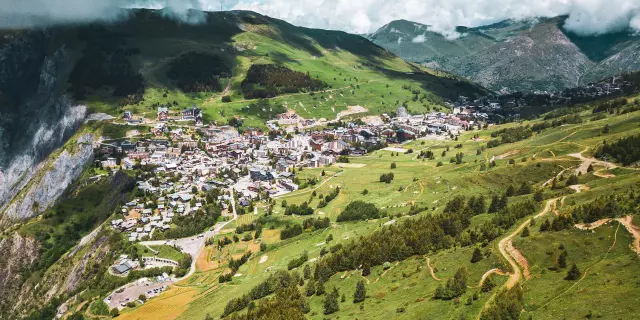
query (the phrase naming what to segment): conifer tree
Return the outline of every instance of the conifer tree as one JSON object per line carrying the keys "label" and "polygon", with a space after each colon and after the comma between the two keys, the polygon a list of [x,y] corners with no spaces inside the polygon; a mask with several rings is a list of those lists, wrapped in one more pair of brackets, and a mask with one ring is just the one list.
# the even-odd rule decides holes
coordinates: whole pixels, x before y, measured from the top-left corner
{"label": "conifer tree", "polygon": [[472,255],[471,259],[471,263],[475,263],[478,262],[483,259],[483,256],[479,248],[475,248]]}
{"label": "conifer tree", "polygon": [[576,280],[580,278],[581,274],[576,264],[574,263],[571,268],[568,272],[566,278],[565,276],[565,280]]}
{"label": "conifer tree", "polygon": [[338,300],[339,294],[338,289],[334,287],[331,293],[328,294],[325,298],[323,302],[323,313],[326,315],[339,311],[339,304]]}
{"label": "conifer tree", "polygon": [[364,283],[365,282],[361,280],[359,281],[358,281],[356,285],[356,289],[354,293],[354,297],[353,301],[354,303],[358,303],[364,301],[366,298],[366,289]]}

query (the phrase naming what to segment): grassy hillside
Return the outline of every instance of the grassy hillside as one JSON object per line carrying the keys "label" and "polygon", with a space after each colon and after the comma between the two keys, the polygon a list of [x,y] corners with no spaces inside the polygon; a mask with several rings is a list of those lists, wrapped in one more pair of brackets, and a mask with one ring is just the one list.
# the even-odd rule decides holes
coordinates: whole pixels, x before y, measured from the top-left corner
{"label": "grassy hillside", "polygon": [[[163,18],[157,11],[140,10],[124,23],[102,26],[82,27],[78,31],[81,40],[96,50],[84,50],[82,61],[104,64],[108,70],[119,70],[103,74],[102,83],[71,82],[72,91],[78,93],[91,109],[117,115],[127,109],[150,118],[155,117],[157,106],[170,104],[170,110],[180,110],[195,104],[204,109],[205,121],[224,121],[233,116],[243,116],[245,125],[259,125],[277,113],[287,109],[295,110],[304,117],[333,119],[348,106],[361,105],[374,114],[392,111],[406,100],[410,109],[418,112],[443,105],[441,97],[452,97],[462,94],[482,94],[483,89],[440,72],[422,68],[404,61],[362,37],[341,32],[302,28],[255,13],[241,11],[214,13],[207,13],[207,22],[199,25],[187,25]],[[308,75],[312,79],[324,82],[328,86],[314,94],[302,87],[297,93],[280,94],[265,100],[246,99],[241,86],[250,67],[256,64],[277,64]],[[185,87],[180,85],[180,80],[191,81],[198,76],[198,69],[208,68],[207,59],[224,64],[231,72],[221,72],[220,68],[211,69],[210,73],[220,80],[220,86],[202,86],[206,91],[185,92]],[[414,103],[412,93],[402,89],[403,85],[418,88],[425,97]],[[205,55],[191,65],[182,57],[195,54]],[[119,58],[98,59],[106,51],[112,57],[123,56]],[[232,102],[224,103],[220,100],[223,95],[230,97]],[[95,74],[87,73],[87,79],[96,78]],[[143,87],[139,82],[137,73],[141,76]],[[115,77],[122,81],[106,81]]]}
{"label": "grassy hillside", "polygon": [[[351,268],[333,274],[324,282],[325,294],[307,297],[308,311],[304,316],[311,319],[340,318],[379,318],[412,319],[418,317],[433,319],[471,319],[487,317],[487,309],[506,314],[498,305],[515,305],[516,318],[529,319],[583,318],[590,315],[610,320],[635,314],[633,297],[638,295],[638,256],[630,247],[634,237],[615,221],[592,231],[583,231],[569,225],[563,229],[540,232],[540,225],[547,219],[553,221],[600,197],[620,197],[621,209],[614,212],[617,217],[631,214],[632,221],[638,221],[636,204],[629,203],[639,194],[637,168],[621,167],[608,170],[599,163],[593,163],[594,170],[581,173],[577,178],[578,186],[567,187],[566,179],[585,164],[576,153],[588,158],[605,140],[610,141],[639,133],[640,111],[594,119],[589,110],[579,113],[582,123],[546,129],[522,141],[501,144],[493,148],[483,148],[497,130],[537,124],[540,120],[491,127],[487,130],[466,132],[456,141],[416,141],[400,146],[411,153],[380,150],[364,157],[350,158],[350,162],[322,169],[309,169],[298,172],[300,179],[316,178],[320,181],[315,186],[278,198],[272,215],[243,215],[236,225],[259,221],[263,226],[262,234],[257,241],[242,241],[225,246],[220,253],[215,246],[209,246],[198,262],[196,275],[172,287],[162,296],[134,309],[124,309],[121,319],[200,319],[222,315],[228,302],[245,294],[279,270],[287,270],[288,263],[307,252],[309,261],[291,272],[303,277],[299,290],[304,296],[307,285],[314,281],[313,270],[334,256],[348,254],[340,248],[392,229],[389,225],[400,225],[426,217],[436,219],[455,197],[484,195],[488,208],[493,195],[503,195],[511,184],[517,191],[523,183],[531,187],[531,194],[508,196],[508,204],[526,203],[540,189],[533,221],[518,215],[507,217],[507,212],[473,214],[468,229],[500,232],[479,243],[458,236],[456,246],[373,266],[367,276]],[[285,216],[281,205],[285,200],[288,205],[306,202],[315,209],[321,195],[329,194],[339,186],[341,191],[327,206],[314,211],[313,218],[331,218],[330,228],[305,230],[301,235],[282,241],[279,235],[285,225],[301,223],[306,217]],[[346,206],[355,199],[372,203],[382,210],[384,218],[355,222],[333,222]],[[443,285],[462,267],[467,268],[466,289],[459,297],[449,300],[433,299],[439,285]],[[254,254],[237,272],[230,283],[219,284],[218,277],[225,272],[228,258],[236,258],[250,249]],[[526,265],[518,263],[516,272],[501,251],[503,239],[509,240],[522,255]],[[324,301],[334,287],[338,289],[339,312],[324,315]],[[356,285],[362,280],[367,294],[364,302],[352,303]],[[579,280],[563,280],[574,262],[579,269]],[[567,251],[567,267],[557,269],[557,260],[562,251]],[[389,184],[378,181],[378,175],[393,172],[394,180]],[[522,298],[498,293],[515,284],[511,293],[523,292]],[[433,151],[434,159],[419,159],[420,151]],[[231,225],[217,237],[233,236],[235,225]],[[464,154],[462,163],[449,162],[460,151]],[[470,262],[476,248],[481,252],[481,259],[474,263]],[[304,279],[305,265],[310,265],[311,279]],[[481,290],[488,277],[493,285]],[[260,243],[267,243],[266,252],[259,251]],[[520,236],[526,226],[530,235]],[[555,176],[555,189],[550,182]]]}

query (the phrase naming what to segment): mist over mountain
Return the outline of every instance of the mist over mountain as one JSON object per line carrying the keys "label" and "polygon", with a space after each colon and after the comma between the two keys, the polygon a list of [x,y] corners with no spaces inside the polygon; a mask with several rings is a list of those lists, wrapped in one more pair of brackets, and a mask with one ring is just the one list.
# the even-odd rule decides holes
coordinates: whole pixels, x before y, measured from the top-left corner
{"label": "mist over mountain", "polygon": [[520,21],[507,20],[495,24],[473,28],[459,27],[455,30],[462,36],[454,39],[449,39],[431,30],[430,26],[404,20],[395,21],[384,26],[367,37],[375,43],[408,60],[463,76],[494,90],[506,89],[528,91],[544,90],[551,91],[574,87],[622,73],[640,70],[640,55],[636,52],[640,42],[640,36],[626,30],[613,33],[594,35],[582,35],[569,31],[565,27],[572,18],[564,16],[554,18],[525,19]]}

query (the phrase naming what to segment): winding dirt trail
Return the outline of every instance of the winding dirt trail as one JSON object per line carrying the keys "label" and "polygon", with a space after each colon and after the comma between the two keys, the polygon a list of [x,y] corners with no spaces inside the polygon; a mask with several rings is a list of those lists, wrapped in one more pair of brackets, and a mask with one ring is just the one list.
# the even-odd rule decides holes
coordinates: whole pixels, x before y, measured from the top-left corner
{"label": "winding dirt trail", "polygon": [[590,165],[596,165],[605,167],[607,170],[614,169],[618,167],[616,164],[610,162],[598,160],[594,158],[586,158],[581,154],[588,151],[588,147],[579,153],[569,154],[570,157],[576,158],[582,161],[578,168],[575,172],[577,174],[579,173],[586,174]]}
{"label": "winding dirt trail", "polygon": [[626,228],[629,233],[631,233],[634,239],[633,242],[633,249],[640,258],[640,227],[637,226],[633,224],[633,217],[631,216],[626,216],[626,217],[615,219]]}
{"label": "winding dirt trail", "polygon": [[611,219],[610,218],[606,218],[590,223],[576,224],[574,225],[577,229],[582,230],[593,230],[611,221]]}
{"label": "winding dirt trail", "polygon": [[[513,245],[513,238],[520,234],[524,228],[530,224],[532,219],[536,219],[551,211],[556,202],[560,198],[554,198],[549,200],[548,200],[543,210],[532,218],[530,218],[525,221],[516,229],[510,234],[501,240],[498,245],[499,251],[506,261],[507,260],[511,267],[512,271],[508,280],[505,285],[507,288],[511,288],[516,285],[524,273],[526,279],[530,278],[529,266],[526,259]],[[519,268],[522,267],[523,271]]]}
{"label": "winding dirt trail", "polygon": [[385,276],[387,272],[391,270],[399,264],[399,261],[397,262],[392,266],[388,269],[383,272],[374,282],[375,283],[377,283],[381,278]]}
{"label": "winding dirt trail", "polygon": [[430,259],[429,257],[426,257],[427,265],[430,271],[431,276],[434,280],[439,281],[441,281],[441,279],[436,276],[434,270],[435,269],[431,266]]}
{"label": "winding dirt trail", "polygon": [[573,190],[577,193],[581,193],[583,191],[589,191],[590,189],[591,188],[586,185],[580,184],[576,184],[578,185],[572,185],[568,187]]}
{"label": "winding dirt trail", "polygon": [[468,286],[468,288],[477,288],[481,287],[485,280],[491,275],[495,273],[495,274],[500,275],[507,276],[510,274],[503,272],[501,269],[497,268],[493,268],[495,269],[491,269],[484,273],[479,282],[478,285],[474,286]]}

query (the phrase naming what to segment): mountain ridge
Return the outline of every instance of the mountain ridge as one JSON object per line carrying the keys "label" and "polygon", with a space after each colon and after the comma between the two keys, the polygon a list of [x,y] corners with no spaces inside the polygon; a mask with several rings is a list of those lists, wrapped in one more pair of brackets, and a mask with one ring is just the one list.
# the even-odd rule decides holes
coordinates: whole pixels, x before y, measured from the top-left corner
{"label": "mountain ridge", "polygon": [[[473,28],[461,27],[455,28],[460,34],[459,38],[451,39],[429,30],[429,26],[405,20],[396,20],[386,25],[368,36],[373,42],[410,61],[453,73],[483,85],[492,90],[525,91],[553,91],[580,86],[622,73],[640,70],[640,57],[635,53],[640,43],[640,36],[624,32],[588,37],[578,35],[562,28],[568,16],[532,19],[520,21],[507,20],[492,24]],[[419,38],[425,41],[414,41]]]}

